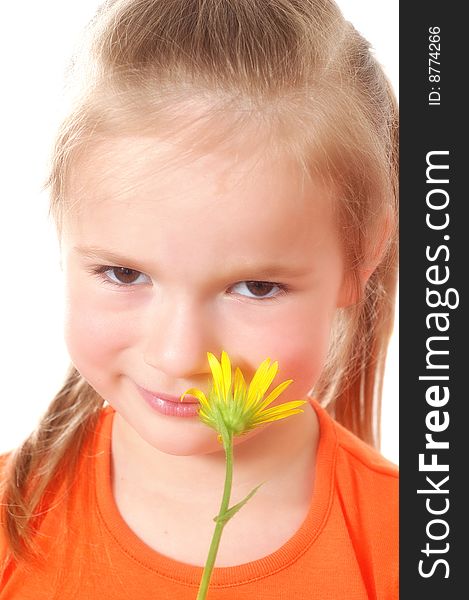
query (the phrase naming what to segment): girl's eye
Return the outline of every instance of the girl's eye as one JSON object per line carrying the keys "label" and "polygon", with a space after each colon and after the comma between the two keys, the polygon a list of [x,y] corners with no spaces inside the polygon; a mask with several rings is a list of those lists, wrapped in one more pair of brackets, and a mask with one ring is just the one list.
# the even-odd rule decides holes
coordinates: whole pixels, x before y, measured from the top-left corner
{"label": "girl's eye", "polygon": [[245,281],[235,284],[231,289],[236,293],[250,298],[259,299],[274,299],[278,296],[286,292],[285,286],[273,282],[253,281]]}
{"label": "girl's eye", "polygon": [[[119,287],[133,287],[147,283],[151,281],[149,277],[140,271],[125,267],[119,267],[103,265],[99,265],[92,268],[92,273],[96,275],[107,283]],[[251,299],[266,300],[274,300],[288,291],[286,285],[271,282],[257,281],[244,281],[233,285],[230,289],[232,292]]]}
{"label": "girl's eye", "polygon": [[129,286],[139,285],[143,283],[148,283],[148,276],[136,270],[124,267],[114,267],[102,265],[93,269],[93,272],[99,275],[103,279],[108,282],[120,286]]}

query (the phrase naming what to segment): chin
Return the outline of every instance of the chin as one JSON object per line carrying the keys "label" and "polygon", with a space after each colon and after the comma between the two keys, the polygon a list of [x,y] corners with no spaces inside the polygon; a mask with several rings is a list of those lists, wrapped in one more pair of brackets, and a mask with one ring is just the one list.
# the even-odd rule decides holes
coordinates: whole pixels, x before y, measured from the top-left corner
{"label": "chin", "polygon": [[203,429],[194,431],[178,432],[168,436],[168,430],[160,433],[154,430],[148,435],[143,434],[141,437],[151,446],[157,450],[166,454],[177,456],[192,456],[209,454],[223,452],[223,446],[218,441],[216,432],[202,425]]}
{"label": "chin", "polygon": [[[168,435],[168,431],[162,432],[160,436],[154,429],[150,435],[142,435],[141,437],[154,448],[166,454],[177,456],[200,456],[220,453],[224,453],[223,445],[218,441],[218,435],[215,431],[200,423],[196,423],[203,429],[196,431],[190,431],[173,435]],[[234,446],[240,445],[256,436],[263,428],[259,428],[241,436],[236,436],[233,441]]]}

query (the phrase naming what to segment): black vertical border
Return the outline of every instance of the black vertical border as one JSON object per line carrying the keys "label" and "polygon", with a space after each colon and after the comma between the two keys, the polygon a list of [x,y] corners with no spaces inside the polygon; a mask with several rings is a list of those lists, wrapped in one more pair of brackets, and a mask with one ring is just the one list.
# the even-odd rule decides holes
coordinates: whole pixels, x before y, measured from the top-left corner
{"label": "black vertical border", "polygon": [[[401,479],[400,500],[400,599],[448,599],[468,597],[466,577],[469,572],[469,542],[468,533],[469,491],[469,394],[464,374],[469,373],[468,346],[469,328],[464,321],[467,314],[467,279],[469,273],[469,199],[466,182],[469,171],[468,124],[469,103],[465,97],[469,76],[467,43],[469,26],[462,13],[465,3],[429,0],[421,3],[400,1],[400,112],[401,116],[400,255],[400,461]],[[449,449],[426,450],[427,414],[436,408],[427,404],[426,391],[429,385],[448,385],[450,397],[446,405],[438,407],[440,424],[448,413],[449,427],[433,435],[434,439],[449,442]],[[439,289],[442,295],[451,287],[458,292],[459,305],[452,309],[445,307],[429,308],[426,298],[427,288]],[[440,28],[440,81],[429,81],[430,28]],[[434,184],[426,182],[427,152],[448,151],[448,155],[435,155],[431,162],[450,165],[448,171],[432,171],[435,177],[448,178],[449,184]],[[450,351],[447,355],[438,355],[433,362],[448,365],[448,370],[427,368],[427,338],[438,335],[450,337],[447,341],[434,341],[432,348]],[[447,190],[450,200],[447,209],[433,212],[427,205],[427,195],[431,188]],[[431,462],[431,454],[436,453],[438,463],[449,465],[449,471],[424,472],[418,469],[420,453],[426,453],[425,463]],[[447,332],[438,332],[432,319],[429,330],[425,319],[432,312],[446,313],[450,324]],[[440,279],[449,272],[449,280],[444,284],[432,285],[427,280],[427,268],[438,265]],[[429,212],[442,223],[447,211],[450,221],[445,230],[433,230],[426,225],[426,216]],[[418,489],[433,489],[426,479],[428,475],[444,493],[418,494]],[[421,375],[449,375],[449,381],[418,380]],[[438,104],[429,105],[430,91],[438,91],[441,97]],[[434,258],[439,246],[447,246],[449,254],[443,248],[432,262],[426,256],[427,247]],[[448,511],[439,515],[429,513],[425,504],[428,498],[432,509]],[[435,193],[432,198],[443,201],[445,194]],[[431,535],[443,538],[435,541],[427,536],[428,526]],[[447,522],[448,530],[443,523],[429,522],[439,518]],[[419,563],[422,559],[421,568],[430,577],[419,574]],[[450,303],[454,303],[456,293],[451,293]],[[431,553],[423,553],[429,543]],[[449,474],[448,482],[439,484]],[[435,93],[432,98],[437,103],[438,98]]]}

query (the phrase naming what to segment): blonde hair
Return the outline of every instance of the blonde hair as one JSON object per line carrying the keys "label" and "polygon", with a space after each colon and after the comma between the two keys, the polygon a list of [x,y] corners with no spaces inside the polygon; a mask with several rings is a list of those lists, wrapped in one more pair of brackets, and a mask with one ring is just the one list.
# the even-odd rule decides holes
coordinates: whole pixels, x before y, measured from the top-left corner
{"label": "blonde hair", "polygon": [[[327,0],[110,0],[101,7],[88,29],[82,54],[76,55],[70,78],[83,84],[74,91],[74,102],[58,133],[48,183],[51,194],[51,211],[60,235],[64,218],[73,207],[67,192],[76,163],[98,139],[125,133],[171,136],[190,136],[199,149],[212,142],[221,145],[240,131],[259,134],[263,140],[297,158],[306,172],[334,186],[345,252],[359,302],[339,310],[326,368],[313,393],[328,408],[337,420],[368,443],[376,444],[379,437],[380,400],[384,364],[393,318],[397,263],[397,108],[390,86],[364,38],[344,19],[334,2]],[[6,528],[14,557],[21,557],[31,547],[45,493],[59,473],[71,477],[83,445],[98,418],[103,401],[74,368],[33,435],[10,459],[3,496]],[[372,272],[363,291],[360,270],[370,265]],[[208,137],[201,142],[200,131],[209,131]]]}

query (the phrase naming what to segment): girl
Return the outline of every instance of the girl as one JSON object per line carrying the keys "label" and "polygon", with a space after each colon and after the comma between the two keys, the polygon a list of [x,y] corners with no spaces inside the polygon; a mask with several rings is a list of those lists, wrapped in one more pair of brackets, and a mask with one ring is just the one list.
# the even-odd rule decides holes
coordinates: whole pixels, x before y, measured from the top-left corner
{"label": "girl", "polygon": [[57,136],[50,174],[51,212],[57,225],[67,296],[66,340],[72,363],[68,377],[33,435],[16,451],[2,460],[1,598],[195,598],[217,511],[226,464],[216,433],[199,421],[195,399],[177,400],[189,387],[208,391],[210,370],[205,353],[225,350],[249,378],[267,355],[279,361],[280,369],[273,386],[287,378],[295,380],[278,401],[309,399],[303,414],[259,428],[236,439],[233,505],[263,480],[265,484],[225,528],[210,589],[211,598],[397,598],[397,476],[395,468],[376,452],[382,375],[392,321],[396,274],[397,117],[394,96],[366,43],[329,0],[110,0],[98,11],[74,65],[73,80],[78,82],[72,107]]}

